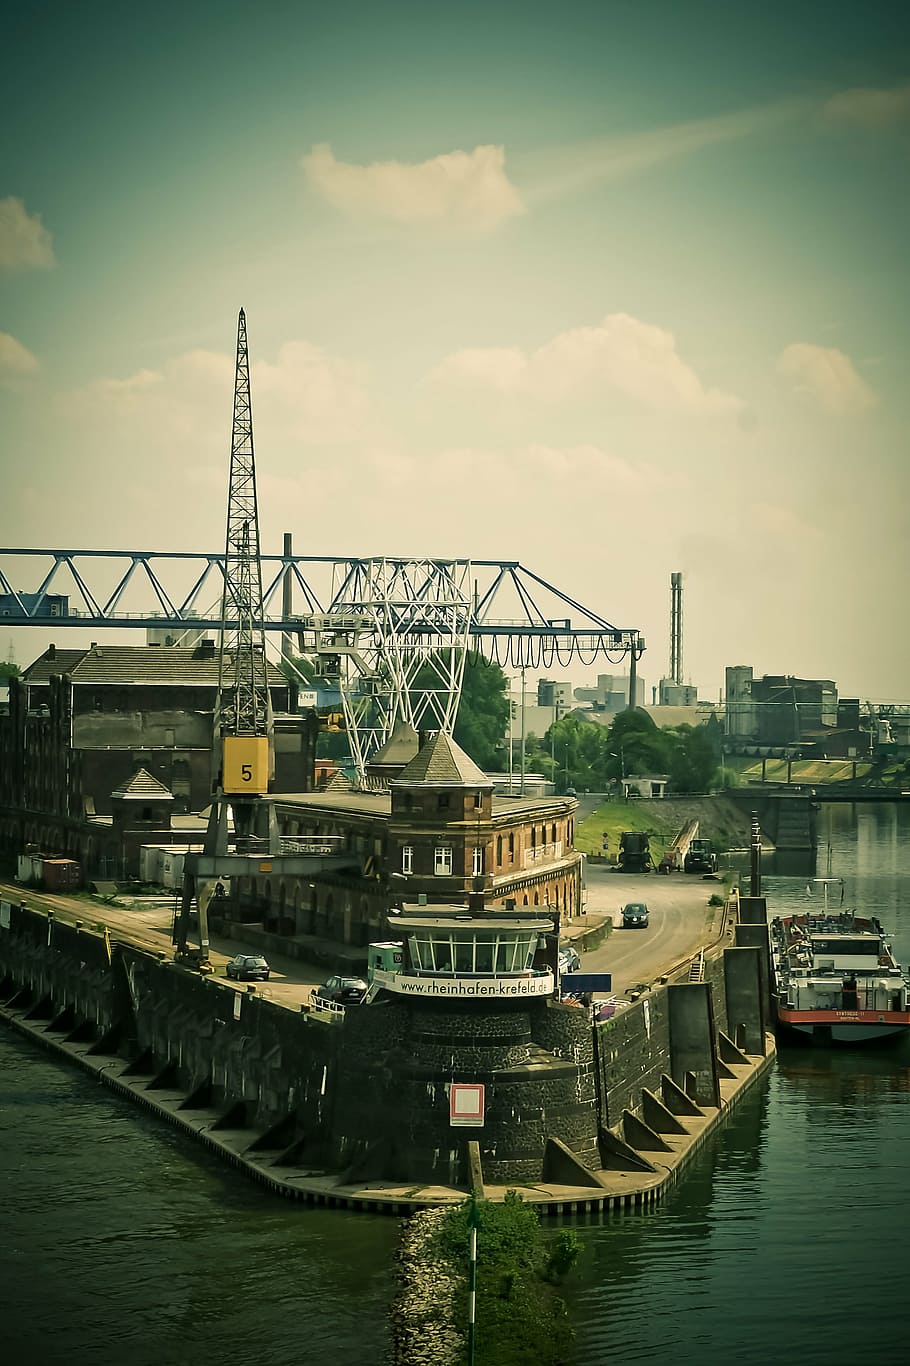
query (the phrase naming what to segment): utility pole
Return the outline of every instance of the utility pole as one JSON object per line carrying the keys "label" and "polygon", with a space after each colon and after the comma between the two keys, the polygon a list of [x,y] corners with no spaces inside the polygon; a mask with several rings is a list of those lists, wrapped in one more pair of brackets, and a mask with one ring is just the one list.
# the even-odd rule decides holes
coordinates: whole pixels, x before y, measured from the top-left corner
{"label": "utility pole", "polygon": [[509,782],[508,790],[509,796],[513,795],[513,781],[514,759],[513,755],[514,745],[513,729],[514,713],[514,703],[512,697],[512,679],[510,676],[509,681],[509,722],[508,726]]}
{"label": "utility pole", "polygon": [[521,733],[520,756],[521,771],[520,778],[520,795],[525,795],[525,745],[526,739],[525,716],[525,665],[521,666]]}

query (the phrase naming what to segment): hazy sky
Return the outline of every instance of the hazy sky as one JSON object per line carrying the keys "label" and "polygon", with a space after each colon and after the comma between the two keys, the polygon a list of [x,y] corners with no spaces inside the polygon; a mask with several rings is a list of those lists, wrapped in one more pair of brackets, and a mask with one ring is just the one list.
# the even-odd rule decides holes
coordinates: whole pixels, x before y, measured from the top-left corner
{"label": "hazy sky", "polygon": [[435,3],[186,0],[141,6],[97,0],[5,5],[0,183],[0,540],[5,545],[214,550],[223,546],[236,311],[247,309],[263,546],[277,552],[288,529],[300,554],[406,553],[518,559],[618,625],[641,629],[649,645],[640,669],[651,684],[668,668],[669,574],[684,571],[684,673],[715,698],[727,663],[751,663],[757,671],[835,678],[843,695],[910,700],[907,429],[910,416],[910,4],[874,0],[740,4],[724,0],[541,0]]}

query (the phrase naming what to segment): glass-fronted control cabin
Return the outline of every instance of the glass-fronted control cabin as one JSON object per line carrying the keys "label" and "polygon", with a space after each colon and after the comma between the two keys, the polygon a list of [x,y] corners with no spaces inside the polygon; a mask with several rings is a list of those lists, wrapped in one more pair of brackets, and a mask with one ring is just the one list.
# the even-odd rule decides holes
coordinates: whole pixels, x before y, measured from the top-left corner
{"label": "glass-fronted control cabin", "polygon": [[461,907],[407,907],[388,922],[401,939],[369,945],[368,970],[371,997],[381,989],[416,998],[507,999],[551,996],[555,989],[556,922],[551,914],[529,912],[476,915]]}

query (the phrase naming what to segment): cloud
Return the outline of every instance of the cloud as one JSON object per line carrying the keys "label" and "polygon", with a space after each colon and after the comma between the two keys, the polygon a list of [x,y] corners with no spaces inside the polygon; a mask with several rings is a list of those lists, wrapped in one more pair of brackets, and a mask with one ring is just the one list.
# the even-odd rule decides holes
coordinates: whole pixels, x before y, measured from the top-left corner
{"label": "cloud", "polygon": [[839,93],[827,101],[823,109],[824,118],[832,122],[854,123],[869,130],[887,129],[910,120],[910,84],[897,87],[880,89],[858,87]]}
{"label": "cloud", "polygon": [[[125,422],[139,431],[149,424],[169,433],[172,439],[192,439],[218,450],[224,445],[225,425],[229,420],[235,363],[232,355],[196,349],[170,359],[159,370],[141,369],[124,378],[102,378],[67,396],[64,401],[67,409],[77,415]],[[278,440],[332,445],[353,440],[361,433],[370,404],[355,366],[306,341],[289,341],[279,348],[276,360],[253,362],[250,370],[255,434]]]}
{"label": "cloud", "polygon": [[470,233],[488,233],[525,210],[520,194],[504,172],[505,155],[503,146],[477,146],[470,152],[452,151],[420,163],[374,162],[363,166],[337,161],[328,143],[314,146],[301,161],[309,186],[335,207],[355,218],[374,218],[406,225],[442,227]]}
{"label": "cloud", "polygon": [[0,198],[0,268],[17,269],[49,267],[55,264],[51,235],[43,225],[39,215],[28,213],[22,200],[14,197]]}
{"label": "cloud", "polygon": [[610,388],[652,408],[701,415],[739,414],[744,408],[740,398],[705,386],[692,367],[679,355],[673,333],[624,314],[610,314],[596,327],[580,327],[561,333],[536,350],[527,352],[517,348],[464,349],[449,357],[432,373],[431,380],[444,385],[479,387],[505,394],[528,396],[553,403]]}
{"label": "cloud", "polygon": [[839,349],[822,347],[806,343],[795,343],[786,347],[779,357],[777,365],[778,371],[791,382],[795,391],[810,396],[823,410],[836,415],[850,415],[860,413],[876,405],[879,397],[857,372],[850,358]]}
{"label": "cloud", "polygon": [[39,369],[39,360],[14,337],[6,333],[0,333],[0,379],[7,381],[15,381],[33,374]]}
{"label": "cloud", "polygon": [[526,168],[530,183],[525,197],[529,203],[554,199],[596,183],[611,182],[646,171],[656,166],[686,158],[708,148],[740,141],[785,127],[804,115],[808,107],[804,100],[791,99],[764,106],[634,133],[615,135],[537,153]]}

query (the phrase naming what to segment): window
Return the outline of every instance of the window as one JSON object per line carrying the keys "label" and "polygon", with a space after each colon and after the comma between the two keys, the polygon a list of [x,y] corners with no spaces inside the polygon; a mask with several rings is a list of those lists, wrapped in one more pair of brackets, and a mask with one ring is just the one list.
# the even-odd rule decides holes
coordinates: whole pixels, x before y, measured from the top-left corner
{"label": "window", "polygon": [[531,826],[531,849],[534,850],[536,849],[536,827]]}
{"label": "window", "polygon": [[551,828],[551,843],[555,845],[557,841],[557,828],[555,822]]}
{"label": "window", "polygon": [[476,791],[474,799],[474,807],[477,811],[482,808],[483,798],[482,792]]}
{"label": "window", "polygon": [[437,803],[438,810],[445,810],[449,808],[450,804],[450,794],[446,793],[438,794]]}
{"label": "window", "polygon": [[500,834],[497,838],[496,847],[496,861],[497,867],[502,867],[503,842],[502,837]]}
{"label": "window", "polygon": [[436,876],[451,876],[453,863],[452,854],[452,848],[449,846],[436,846],[434,853],[434,872]]}
{"label": "window", "polygon": [[514,833],[510,833],[508,838],[509,860],[510,863],[514,862],[515,842],[515,838]]}
{"label": "window", "polygon": [[413,846],[403,846],[401,852],[401,871],[405,874],[411,874],[413,870]]}
{"label": "window", "polygon": [[473,848],[472,863],[472,875],[477,876],[484,874],[484,846],[476,846]]}

